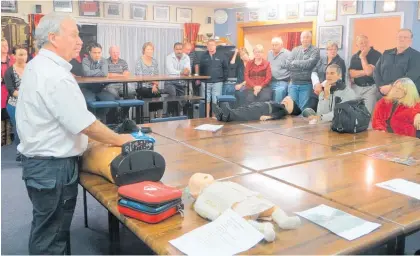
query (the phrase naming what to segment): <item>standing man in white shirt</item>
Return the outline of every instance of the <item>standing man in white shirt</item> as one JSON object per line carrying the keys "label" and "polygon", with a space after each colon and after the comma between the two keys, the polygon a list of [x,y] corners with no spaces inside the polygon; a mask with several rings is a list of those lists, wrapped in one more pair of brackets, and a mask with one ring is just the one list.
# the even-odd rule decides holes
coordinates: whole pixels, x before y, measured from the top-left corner
{"label": "standing man in white shirt", "polygon": [[88,137],[104,143],[119,146],[135,139],[130,135],[118,135],[96,120],[95,116],[88,111],[83,95],[76,81],[70,71],[72,67],[68,62],[79,54],[82,44],[75,20],[69,16],[52,13],[43,17],[36,29],[35,37],[39,51],[38,55],[27,65],[22,78],[16,112],[17,129],[21,139],[18,149],[23,155],[23,176],[29,197],[33,205],[33,217],[29,241],[29,254],[64,254],[70,227],[76,203],[78,188],[78,157],[87,149]]}

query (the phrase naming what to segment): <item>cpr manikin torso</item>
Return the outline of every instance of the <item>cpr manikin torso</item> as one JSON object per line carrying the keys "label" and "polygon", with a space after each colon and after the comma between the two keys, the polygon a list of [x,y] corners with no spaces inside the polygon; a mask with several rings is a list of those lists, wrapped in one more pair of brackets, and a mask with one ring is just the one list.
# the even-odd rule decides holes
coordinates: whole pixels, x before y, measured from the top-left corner
{"label": "cpr manikin torso", "polygon": [[189,192],[196,200],[194,206],[194,210],[202,217],[210,220],[214,220],[226,210],[230,208],[244,218],[248,220],[250,224],[264,234],[265,240],[270,242],[275,239],[275,233],[273,225],[269,222],[257,222],[256,219],[273,220],[281,229],[296,229],[300,224],[300,219],[297,217],[289,217],[279,208],[269,201],[265,199],[258,193],[250,190],[236,183],[227,181],[223,182],[214,181],[214,178],[209,174],[196,173],[190,178],[189,185]]}

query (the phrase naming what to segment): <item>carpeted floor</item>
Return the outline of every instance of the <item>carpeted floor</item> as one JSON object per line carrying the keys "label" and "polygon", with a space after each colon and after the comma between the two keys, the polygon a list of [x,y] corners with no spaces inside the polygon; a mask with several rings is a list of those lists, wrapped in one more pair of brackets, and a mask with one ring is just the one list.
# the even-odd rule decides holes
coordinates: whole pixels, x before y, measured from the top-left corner
{"label": "carpeted floor", "polygon": [[[1,148],[1,255],[24,255],[29,253],[27,247],[30,227],[30,223],[32,219],[31,211],[32,207],[23,182],[21,178],[21,168],[15,161],[15,151],[13,146],[5,146]],[[79,186],[79,193],[78,200],[71,228],[71,236],[72,254],[77,255],[98,255],[109,254],[108,226],[107,215],[107,211],[94,199],[88,194],[88,202],[89,228],[84,227],[82,196],[82,190]],[[142,255],[152,254],[153,252],[138,239],[128,230],[121,226],[120,230],[121,240],[121,254]],[[419,249],[420,232],[409,237],[406,242],[406,254],[412,254]],[[379,252],[368,252],[376,255]]]}

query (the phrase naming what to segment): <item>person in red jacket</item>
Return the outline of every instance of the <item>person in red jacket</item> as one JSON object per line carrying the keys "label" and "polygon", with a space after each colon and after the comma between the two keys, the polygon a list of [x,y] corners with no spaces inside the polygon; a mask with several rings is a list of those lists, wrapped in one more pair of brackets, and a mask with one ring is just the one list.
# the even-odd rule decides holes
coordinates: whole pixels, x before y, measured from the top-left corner
{"label": "person in red jacket", "polygon": [[266,102],[272,100],[272,90],[270,86],[271,81],[272,77],[270,64],[267,60],[263,59],[264,49],[262,45],[256,45],[253,51],[254,55],[254,60],[248,63],[245,69],[246,93],[246,101],[248,104],[254,102]]}
{"label": "person in red jacket", "polygon": [[420,133],[420,97],[414,82],[409,78],[401,78],[394,83],[389,94],[377,102],[373,115],[372,125],[373,129],[407,136],[419,137]]}

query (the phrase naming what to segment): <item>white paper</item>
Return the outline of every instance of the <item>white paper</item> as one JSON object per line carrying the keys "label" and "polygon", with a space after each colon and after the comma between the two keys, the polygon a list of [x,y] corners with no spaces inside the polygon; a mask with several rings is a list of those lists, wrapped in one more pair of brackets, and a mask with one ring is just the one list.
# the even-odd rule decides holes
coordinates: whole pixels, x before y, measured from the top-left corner
{"label": "white paper", "polygon": [[264,238],[263,234],[262,234],[236,213],[230,209],[228,209],[214,221],[196,229],[176,239],[169,241],[171,244],[184,253],[188,255],[219,255],[233,255],[247,250],[251,248]]}
{"label": "white paper", "polygon": [[208,131],[215,132],[222,128],[224,126],[222,125],[214,125],[208,124],[204,124],[202,125],[201,125],[195,128],[197,130]]}
{"label": "white paper", "polygon": [[419,200],[420,200],[420,184],[419,184],[402,179],[394,179],[388,181],[376,184],[376,186],[393,191],[394,192],[406,195],[407,196],[415,198]]}
{"label": "white paper", "polygon": [[381,226],[380,224],[366,221],[362,219],[342,211],[322,204],[318,206],[302,212],[296,212],[296,214],[313,222],[350,241],[360,237],[369,233]]}

